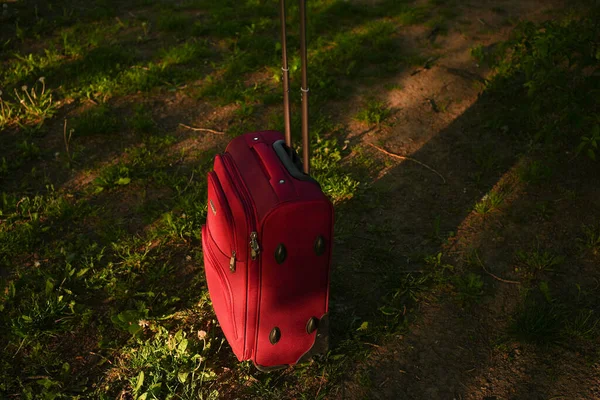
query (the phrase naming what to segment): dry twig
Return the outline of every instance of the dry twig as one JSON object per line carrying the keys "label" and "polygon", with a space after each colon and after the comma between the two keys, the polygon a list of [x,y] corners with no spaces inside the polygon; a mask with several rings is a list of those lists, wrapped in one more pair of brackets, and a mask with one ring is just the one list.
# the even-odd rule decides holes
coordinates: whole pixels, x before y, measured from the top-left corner
{"label": "dry twig", "polygon": [[225,132],[218,131],[206,128],[201,128],[193,127],[180,123],[179,125],[185,128],[189,129],[193,131],[207,132],[210,133],[223,135]]}
{"label": "dry twig", "polygon": [[428,169],[438,175],[443,181],[443,183],[447,183],[444,177],[437,171],[429,166],[413,158],[405,156],[403,156],[393,153],[389,152],[386,150],[371,143],[367,143],[367,144],[389,156],[399,159],[412,161]]}
{"label": "dry twig", "polygon": [[482,261],[479,256],[479,254],[476,254],[477,259],[478,263],[486,273],[495,279],[501,282],[511,284],[521,284],[521,282],[509,280],[504,279],[499,277],[487,270],[484,263]]}

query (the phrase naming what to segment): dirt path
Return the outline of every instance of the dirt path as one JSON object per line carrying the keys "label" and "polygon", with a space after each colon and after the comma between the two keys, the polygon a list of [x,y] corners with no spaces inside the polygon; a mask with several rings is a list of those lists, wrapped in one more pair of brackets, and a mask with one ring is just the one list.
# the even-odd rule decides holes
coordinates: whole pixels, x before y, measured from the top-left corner
{"label": "dirt path", "polygon": [[[560,7],[559,2],[533,1],[484,1],[459,4],[456,11],[460,17],[451,23],[447,36],[433,36],[431,28],[417,27],[408,29],[401,35],[407,47],[426,49],[430,61],[426,67],[409,71],[395,78],[393,83],[401,86],[401,90],[391,91],[388,100],[396,110],[392,126],[365,134],[360,140],[383,145],[387,150],[403,155],[409,155],[432,166],[446,178],[448,184],[442,184],[434,174],[413,163],[392,163],[380,176],[370,200],[379,202],[378,207],[363,216],[363,221],[388,228],[397,263],[411,271],[410,256],[416,251],[434,253],[438,250],[450,255],[455,264],[464,269],[467,252],[477,249],[488,267],[501,276],[514,273],[514,255],[519,246],[545,240],[550,247],[571,254],[572,250],[563,250],[564,243],[575,243],[581,218],[573,209],[586,208],[599,179],[579,179],[578,192],[585,195],[575,203],[561,205],[561,196],[550,186],[537,188],[537,193],[525,191],[514,183],[517,149],[488,125],[494,105],[479,96],[481,80],[490,72],[476,64],[470,52],[478,44],[483,52],[508,36],[516,20],[540,21],[551,17]],[[407,335],[397,335],[374,353],[352,382],[346,384],[338,397],[354,399],[590,399],[600,397],[600,369],[576,347],[546,349],[506,339],[503,335],[517,310],[523,291],[521,285],[502,282],[483,273],[486,292],[483,302],[471,307],[464,307],[445,291],[421,302],[416,312],[417,318]],[[502,214],[483,218],[470,211],[479,198],[493,187],[506,184],[515,186]],[[440,232],[457,232],[449,245],[441,248],[429,239],[434,216],[438,216]],[[547,218],[543,228],[531,210],[539,206],[541,198],[554,204],[554,218]],[[553,185],[563,188],[573,184],[574,177],[565,171],[557,176]],[[491,172],[473,177],[486,158],[493,159]],[[378,289],[363,282],[356,294]],[[353,127],[355,137],[359,136],[360,127],[351,121],[346,122]],[[582,274],[572,279],[592,279]]]}

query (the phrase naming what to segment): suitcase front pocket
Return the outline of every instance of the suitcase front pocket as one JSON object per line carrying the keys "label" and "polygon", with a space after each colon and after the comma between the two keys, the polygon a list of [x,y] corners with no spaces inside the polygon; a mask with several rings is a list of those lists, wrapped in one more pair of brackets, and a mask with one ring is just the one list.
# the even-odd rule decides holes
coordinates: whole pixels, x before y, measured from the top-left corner
{"label": "suitcase front pocket", "polygon": [[238,339],[238,335],[234,309],[234,300],[232,288],[224,270],[228,264],[228,258],[217,251],[215,252],[210,246],[210,233],[206,226],[203,226],[202,232],[203,242],[203,249],[205,257],[205,272],[211,299],[216,314],[223,331],[227,337],[232,333],[234,341]]}
{"label": "suitcase front pocket", "polygon": [[220,251],[233,257],[236,249],[235,236],[235,226],[233,217],[224,192],[217,176],[213,171],[208,174],[208,201],[207,224],[210,229],[210,233]]}

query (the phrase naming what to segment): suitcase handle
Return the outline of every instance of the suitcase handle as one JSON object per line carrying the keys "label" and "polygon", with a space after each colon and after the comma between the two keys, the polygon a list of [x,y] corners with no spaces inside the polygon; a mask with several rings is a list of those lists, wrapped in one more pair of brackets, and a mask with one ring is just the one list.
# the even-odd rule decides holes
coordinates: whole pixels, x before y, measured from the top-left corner
{"label": "suitcase handle", "polygon": [[[303,161],[301,167],[305,175],[310,175],[310,150],[309,127],[309,112],[308,97],[309,93],[307,73],[307,56],[306,33],[306,0],[299,0],[300,24],[300,47],[301,69],[301,110]],[[292,148],[291,134],[289,88],[289,72],[287,56],[286,29],[286,13],[285,0],[280,0],[281,35],[282,49],[283,94],[284,112],[285,142],[288,148]]]}
{"label": "suitcase handle", "polygon": [[278,140],[272,145],[275,152],[286,169],[291,176],[298,180],[312,182],[320,186],[316,180],[309,175],[304,173],[303,170],[302,162],[294,149],[289,148],[286,144],[284,140]]}
{"label": "suitcase handle", "polygon": [[313,182],[318,184],[313,178],[307,175],[302,172],[302,163],[294,150],[287,147],[284,140],[279,140],[273,143],[273,151],[266,143],[256,143],[252,148],[257,156],[265,171],[271,180],[276,182],[282,180],[285,176],[279,165],[279,160],[292,177],[299,180]]}

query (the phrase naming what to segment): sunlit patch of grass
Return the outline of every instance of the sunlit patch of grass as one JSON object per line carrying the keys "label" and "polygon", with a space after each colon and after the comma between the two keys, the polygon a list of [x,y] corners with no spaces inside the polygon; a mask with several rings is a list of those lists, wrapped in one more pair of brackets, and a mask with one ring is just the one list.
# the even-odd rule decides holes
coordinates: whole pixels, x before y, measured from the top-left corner
{"label": "sunlit patch of grass", "polygon": [[[316,106],[330,99],[337,98],[348,93],[343,91],[340,82],[340,77],[354,77],[371,67],[370,74],[384,74],[388,67],[397,72],[399,62],[404,65],[405,57],[399,52],[390,50],[395,47],[393,37],[396,31],[396,25],[390,21],[378,20],[354,29],[316,38],[311,58],[311,87],[315,87],[315,92],[310,101]],[[261,100],[272,95],[269,87],[249,87],[245,85],[242,78],[244,74],[265,66],[274,71],[278,70],[280,61],[271,39],[259,36],[243,36],[238,45],[224,60],[217,74],[207,78],[199,96],[212,98],[223,104],[239,101]],[[290,59],[290,76],[293,82],[298,82],[300,78],[300,59],[293,55]],[[291,101],[296,102],[294,96]]]}
{"label": "sunlit patch of grass", "polygon": [[495,210],[503,203],[506,194],[499,190],[492,190],[481,199],[474,207],[475,212],[483,215]]}
{"label": "sunlit patch of grass", "polygon": [[386,90],[391,91],[400,91],[404,88],[403,87],[401,84],[397,83],[389,83],[384,86]]}
{"label": "sunlit patch of grass", "polygon": [[166,49],[164,49],[160,52],[161,64],[164,67],[171,65],[183,64],[198,60],[199,58],[207,57],[210,53],[205,42],[194,40],[190,40],[183,44]]}
{"label": "sunlit patch of grass", "polygon": [[352,198],[358,187],[359,182],[353,178],[346,171],[340,164],[342,157],[342,151],[339,146],[335,136],[322,137],[327,134],[339,129],[326,120],[319,120],[313,129],[312,149],[311,160],[311,174],[321,185],[323,190],[335,203]]}
{"label": "sunlit patch of grass", "polygon": [[14,104],[7,100],[2,97],[3,94],[0,90],[0,130],[4,129],[4,128],[12,123],[17,118],[18,112]]}
{"label": "sunlit patch of grass", "polygon": [[172,334],[165,328],[152,321],[139,320],[133,322],[137,325],[153,331],[154,335],[149,339],[141,341],[124,348],[118,364],[112,370],[110,375],[114,378],[108,381],[113,385],[120,381],[124,381],[120,385],[130,387],[129,393],[136,398],[165,398],[179,392],[179,398],[192,398],[215,399],[220,398],[217,390],[209,390],[211,381],[216,379],[217,375],[206,363],[207,356],[219,350],[220,346],[219,339],[202,330],[195,330],[190,334],[188,330],[180,330]]}
{"label": "sunlit patch of grass", "polygon": [[470,53],[471,57],[480,64],[483,63],[486,57],[484,51],[483,45],[479,44],[476,45],[472,47],[471,46]]}
{"label": "sunlit patch of grass", "polygon": [[102,170],[97,178],[93,182],[96,188],[97,193],[103,190],[108,189],[119,186],[123,186],[127,185],[132,181],[129,175],[130,169],[126,165],[122,164],[118,164],[113,166],[108,167]]}
{"label": "sunlit patch of grass", "polygon": [[355,116],[356,120],[363,122],[369,125],[375,125],[379,127],[381,123],[391,114],[391,110],[385,102],[372,98],[367,100],[365,105],[363,109]]}
{"label": "sunlit patch of grass", "polygon": [[406,6],[406,8],[395,17],[401,25],[413,25],[421,23],[426,21],[430,15],[431,11],[429,6]]}
{"label": "sunlit patch of grass", "polygon": [[134,93],[140,91],[148,91],[153,88],[162,84],[163,82],[162,76],[163,68],[156,64],[151,62],[144,66],[134,66],[130,69],[123,72],[123,73],[119,78],[119,90],[125,93]]}
{"label": "sunlit patch of grass", "polygon": [[[396,63],[396,71],[398,61],[402,61],[402,53],[390,51],[394,47],[393,38],[397,28],[395,24],[384,20],[377,20],[366,24],[356,31],[347,31],[338,33],[330,39],[319,39],[320,51],[312,58],[313,86],[318,87],[320,91],[318,101],[324,101],[330,98],[335,98],[342,94],[339,81],[340,77],[354,77],[360,74],[367,66],[378,65],[383,69],[389,62]],[[298,80],[299,71],[293,75]]]}
{"label": "sunlit patch of grass", "polygon": [[43,74],[44,71],[50,68],[55,68],[62,63],[63,57],[57,50],[50,48],[44,49],[44,53],[40,55],[30,54],[25,55],[15,54],[14,58],[9,61],[4,71],[0,71],[0,77],[5,85],[12,85],[24,82],[28,77],[37,75],[38,77]]}
{"label": "sunlit patch of grass", "polygon": [[51,117],[55,114],[57,107],[52,95],[52,91],[46,88],[45,77],[40,77],[33,87],[22,86],[21,91],[14,89],[15,97],[19,100],[19,104],[22,110],[21,116],[20,120],[25,123],[35,123],[39,124],[46,119]]}

